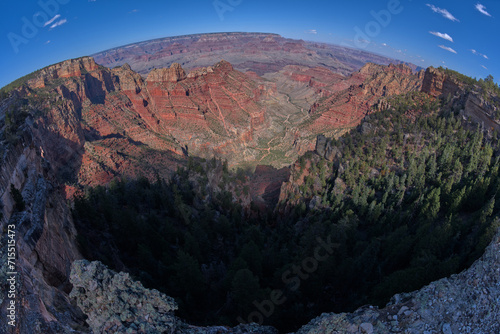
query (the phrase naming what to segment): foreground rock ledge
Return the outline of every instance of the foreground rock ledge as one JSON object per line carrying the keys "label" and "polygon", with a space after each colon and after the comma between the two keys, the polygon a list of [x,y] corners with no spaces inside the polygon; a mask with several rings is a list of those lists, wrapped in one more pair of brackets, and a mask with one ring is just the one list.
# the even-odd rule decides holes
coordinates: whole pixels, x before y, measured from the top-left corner
{"label": "foreground rock ledge", "polygon": [[94,334],[107,333],[146,333],[150,334],[165,333],[181,333],[185,334],[220,333],[250,333],[277,334],[275,328],[255,325],[241,325],[231,328],[221,326],[213,327],[199,327],[187,325],[174,316],[174,312],[178,307],[173,299],[153,289],[151,290],[144,288],[140,282],[133,281],[127,273],[116,273],[98,261],[90,262],[86,260],[79,260],[72,263],[70,280],[74,287],[69,296],[76,299],[77,304],[88,317],[87,322]]}
{"label": "foreground rock ledge", "polygon": [[99,262],[89,262],[85,260],[79,260],[72,264],[70,280],[74,287],[69,297],[76,298],[77,304],[88,317],[87,321],[94,333],[173,333],[176,326],[176,320],[172,312],[177,309],[177,305],[173,299],[162,294],[156,290],[145,289],[140,282],[135,282],[125,273],[116,273],[108,269]]}

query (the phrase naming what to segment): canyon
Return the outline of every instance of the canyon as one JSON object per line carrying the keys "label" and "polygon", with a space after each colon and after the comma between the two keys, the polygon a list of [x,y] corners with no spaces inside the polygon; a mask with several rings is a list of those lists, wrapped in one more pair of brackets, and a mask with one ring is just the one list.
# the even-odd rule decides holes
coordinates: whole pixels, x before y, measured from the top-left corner
{"label": "canyon", "polygon": [[211,66],[186,72],[177,62],[169,68],[152,70],[145,79],[126,65],[112,69],[103,68],[91,58],[83,57],[43,69],[22,88],[21,96],[35,99],[45,97],[44,106],[50,112],[36,121],[45,132],[40,135],[45,154],[59,169],[58,173],[66,178],[70,197],[76,185],[86,186],[107,183],[118,175],[134,178],[140,175],[151,177],[156,174],[165,177],[189,156],[204,158],[218,157],[227,160],[231,167],[265,165],[272,165],[278,168],[286,167],[300,155],[315,148],[317,134],[338,135],[358,124],[381,98],[420,89],[423,72],[413,74],[409,67],[401,64],[387,66],[368,64],[358,71],[346,77],[323,68],[310,69],[299,66],[287,66],[281,71],[263,77],[235,70],[231,64],[223,60]]}
{"label": "canyon", "polygon": [[[500,126],[492,117],[498,104],[487,102],[477,91],[466,91],[463,85],[440,69],[419,69],[415,66],[360,51],[317,43],[290,40],[274,34],[225,33],[175,37],[139,43],[52,65],[38,71],[0,102],[0,123],[2,131],[0,182],[2,244],[0,258],[6,263],[7,225],[15,224],[17,235],[18,299],[23,306],[18,311],[19,333],[71,333],[107,332],[106,325],[125,331],[116,314],[99,314],[101,308],[108,310],[107,293],[123,293],[126,300],[153,308],[151,319],[146,313],[128,314],[139,328],[184,333],[273,333],[274,329],[248,325],[236,328],[218,327],[204,328],[187,325],[173,316],[176,302],[154,291],[148,291],[122,274],[112,273],[96,262],[86,263],[78,247],[77,235],[71,213],[71,199],[91,186],[106,185],[119,178],[167,178],[191,159],[203,161],[216,157],[227,161],[229,168],[251,169],[248,205],[252,201],[271,209],[297,182],[298,158],[308,152],[334,162],[340,153],[333,150],[326,137],[336,138],[358,126],[364,117],[383,108],[391,96],[421,91],[433,98],[447,99],[465,117],[470,117],[487,128],[499,130]],[[417,292],[395,296],[389,305],[381,310],[366,306],[352,314],[325,314],[303,327],[298,333],[373,333],[394,330],[410,332],[483,332],[498,327],[500,261],[498,256],[499,238],[497,234],[482,258],[467,271],[431,284]],[[18,211],[11,186],[22,194],[26,207]],[[0,316],[6,319],[6,295],[2,293]],[[2,269],[0,276],[3,291],[7,273]],[[446,312],[461,312],[456,320]],[[133,299],[136,293],[152,298]],[[90,303],[85,303],[88,294],[96,298]],[[10,333],[9,328],[1,327],[0,333]]]}

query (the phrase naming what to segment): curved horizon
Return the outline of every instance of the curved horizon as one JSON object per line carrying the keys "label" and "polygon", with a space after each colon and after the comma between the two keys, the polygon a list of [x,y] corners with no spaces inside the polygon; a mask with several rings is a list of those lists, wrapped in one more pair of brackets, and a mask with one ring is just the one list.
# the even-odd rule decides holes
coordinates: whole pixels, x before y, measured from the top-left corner
{"label": "curved horizon", "polygon": [[318,0],[307,4],[299,1],[275,2],[232,0],[201,1],[197,0],[186,3],[116,1],[89,0],[84,2],[65,0],[41,0],[30,4],[8,3],[2,14],[3,24],[2,54],[0,58],[3,65],[0,86],[4,86],[16,79],[46,66],[65,60],[154,39],[213,32],[259,31],[279,34],[283,37],[346,46],[414,64],[421,67],[448,67],[472,77],[483,78],[490,74],[496,78],[500,77],[500,65],[494,59],[499,50],[498,44],[491,41],[491,34],[498,29],[496,14],[500,9],[500,3],[492,1],[470,1],[458,3],[447,0],[439,3],[418,3],[407,0],[392,0],[367,3],[358,1],[346,3]]}

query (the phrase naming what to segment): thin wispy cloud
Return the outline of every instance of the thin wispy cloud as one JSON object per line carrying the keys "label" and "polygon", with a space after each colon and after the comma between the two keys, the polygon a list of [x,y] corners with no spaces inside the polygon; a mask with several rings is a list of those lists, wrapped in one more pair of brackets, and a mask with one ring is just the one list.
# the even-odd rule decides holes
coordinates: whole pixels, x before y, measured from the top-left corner
{"label": "thin wispy cloud", "polygon": [[441,48],[447,51],[451,52],[455,54],[457,54],[457,52],[453,49],[449,47],[442,45],[437,45]]}
{"label": "thin wispy cloud", "polygon": [[313,29],[305,31],[306,33],[311,34],[317,34],[317,30],[316,29]]}
{"label": "thin wispy cloud", "polygon": [[448,10],[440,8],[430,4],[425,4],[435,13],[441,14],[444,17],[452,21],[460,22],[457,18],[452,15]]}
{"label": "thin wispy cloud", "polygon": [[474,49],[470,49],[471,52],[475,55],[480,56],[486,59],[489,59],[487,55],[481,53]]}
{"label": "thin wispy cloud", "polygon": [[429,33],[438,37],[442,38],[451,42],[454,42],[452,37],[446,33],[435,32],[433,31],[429,31]]}
{"label": "thin wispy cloud", "polygon": [[486,11],[486,7],[483,5],[479,3],[475,5],[476,10],[477,10],[481,13],[487,16],[491,17],[491,14]]}
{"label": "thin wispy cloud", "polygon": [[482,65],[481,65],[484,69],[488,70],[488,68],[486,66]]}
{"label": "thin wispy cloud", "polygon": [[45,21],[44,27],[45,27],[51,24],[56,20],[60,18],[60,16],[62,15],[58,14],[56,15],[52,18],[46,22]]}
{"label": "thin wispy cloud", "polygon": [[50,26],[51,29],[55,28],[64,24],[67,23],[67,19],[64,19],[60,20]]}

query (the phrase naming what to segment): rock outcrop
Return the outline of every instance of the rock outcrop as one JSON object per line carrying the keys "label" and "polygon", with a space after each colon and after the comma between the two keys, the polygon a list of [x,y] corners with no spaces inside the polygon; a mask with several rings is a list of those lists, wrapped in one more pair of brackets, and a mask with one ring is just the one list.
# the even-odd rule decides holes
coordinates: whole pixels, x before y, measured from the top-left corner
{"label": "rock outcrop", "polygon": [[146,82],[177,82],[186,78],[186,74],[184,70],[179,63],[174,63],[167,69],[155,69],[150,72],[147,77]]}
{"label": "rock outcrop", "polygon": [[432,67],[426,68],[425,74],[422,85],[422,92],[428,93],[430,95],[436,97],[447,97],[449,94],[452,98],[454,96],[462,90],[461,84],[449,76],[443,71]]}
{"label": "rock outcrop", "polygon": [[384,66],[368,63],[359,71],[354,73],[349,77],[342,81],[336,82],[332,86],[323,88],[332,92],[328,97],[319,102],[312,105],[310,112],[312,115],[312,121],[305,128],[314,133],[326,133],[330,132],[334,129],[348,129],[358,125],[363,117],[372,110],[372,108],[382,98],[414,91],[420,91],[422,85],[423,73],[413,74],[411,68],[403,64],[397,65]]}
{"label": "rock outcrop", "polygon": [[277,334],[276,330],[271,327],[253,324],[245,325],[241,324],[233,328],[223,326],[205,327],[190,326],[174,316],[174,312],[178,307],[173,299],[157,291],[144,288],[141,283],[133,280],[125,273],[115,273],[98,261],[90,262],[86,260],[80,260],[73,263],[70,277],[73,287],[70,296],[76,300],[77,304],[84,312],[88,316],[87,321],[93,333],[152,333],[205,334],[214,333],[241,334],[248,333],[271,334]]}
{"label": "rock outcrop", "polygon": [[[17,132],[17,141],[8,146],[0,145],[0,214],[0,259],[2,263],[0,271],[0,315],[2,322],[0,333],[9,333],[10,328],[15,328],[18,333],[64,333],[86,331],[84,316],[79,309],[72,304],[67,294],[71,289],[69,277],[71,263],[81,257],[76,245],[76,234],[70,210],[66,202],[64,190],[60,185],[49,161],[44,158],[45,154],[38,139],[41,129],[31,128],[29,119]],[[6,326],[7,311],[11,301],[15,301],[15,327]],[[15,280],[15,298],[8,297],[7,277]],[[15,240],[15,252],[7,248],[9,240]],[[7,265],[12,253],[16,256],[11,269]],[[13,187],[22,197],[16,199],[12,192]],[[13,239],[7,237],[14,234]],[[22,199],[24,205],[19,204]]]}
{"label": "rock outcrop", "polygon": [[443,70],[429,67],[425,72],[421,91],[438,98],[444,99],[450,108],[460,111],[462,115],[471,119],[477,123],[483,126],[488,130],[493,130],[500,131],[500,123],[495,120],[495,116],[498,110],[499,97],[490,93],[484,91],[484,89],[478,85],[472,86],[466,89],[466,84],[459,81],[453,74],[448,74]]}
{"label": "rock outcrop", "polygon": [[331,141],[329,139],[322,135],[318,135],[316,141],[315,152],[329,161],[336,161],[342,157],[342,153],[339,151],[337,147],[332,147]]}
{"label": "rock outcrop", "polygon": [[475,92],[470,92],[472,93],[467,94],[466,100],[464,105],[463,114],[464,116],[469,117],[476,122],[480,124],[489,130],[496,131],[500,131],[500,123],[495,120],[495,116],[498,112],[499,98],[490,96],[491,99],[496,100],[496,103],[491,103]]}
{"label": "rock outcrop", "polygon": [[39,71],[38,75],[33,79],[29,80],[29,85],[38,88],[43,88],[49,82],[56,79],[63,78],[75,77],[80,76],[88,72],[95,71],[99,69],[99,65],[95,63],[93,58],[89,57],[83,57],[76,59],[72,59],[53,65],[47,67]]}
{"label": "rock outcrop", "polygon": [[70,278],[73,288],[70,297],[75,298],[78,306],[88,316],[87,322],[94,333],[174,333],[177,326],[177,321],[172,312],[178,309],[177,305],[173,299],[162,294],[155,290],[146,290],[140,282],[135,282],[125,273],[115,273],[109,270],[99,262],[89,262],[85,260],[73,262]]}

